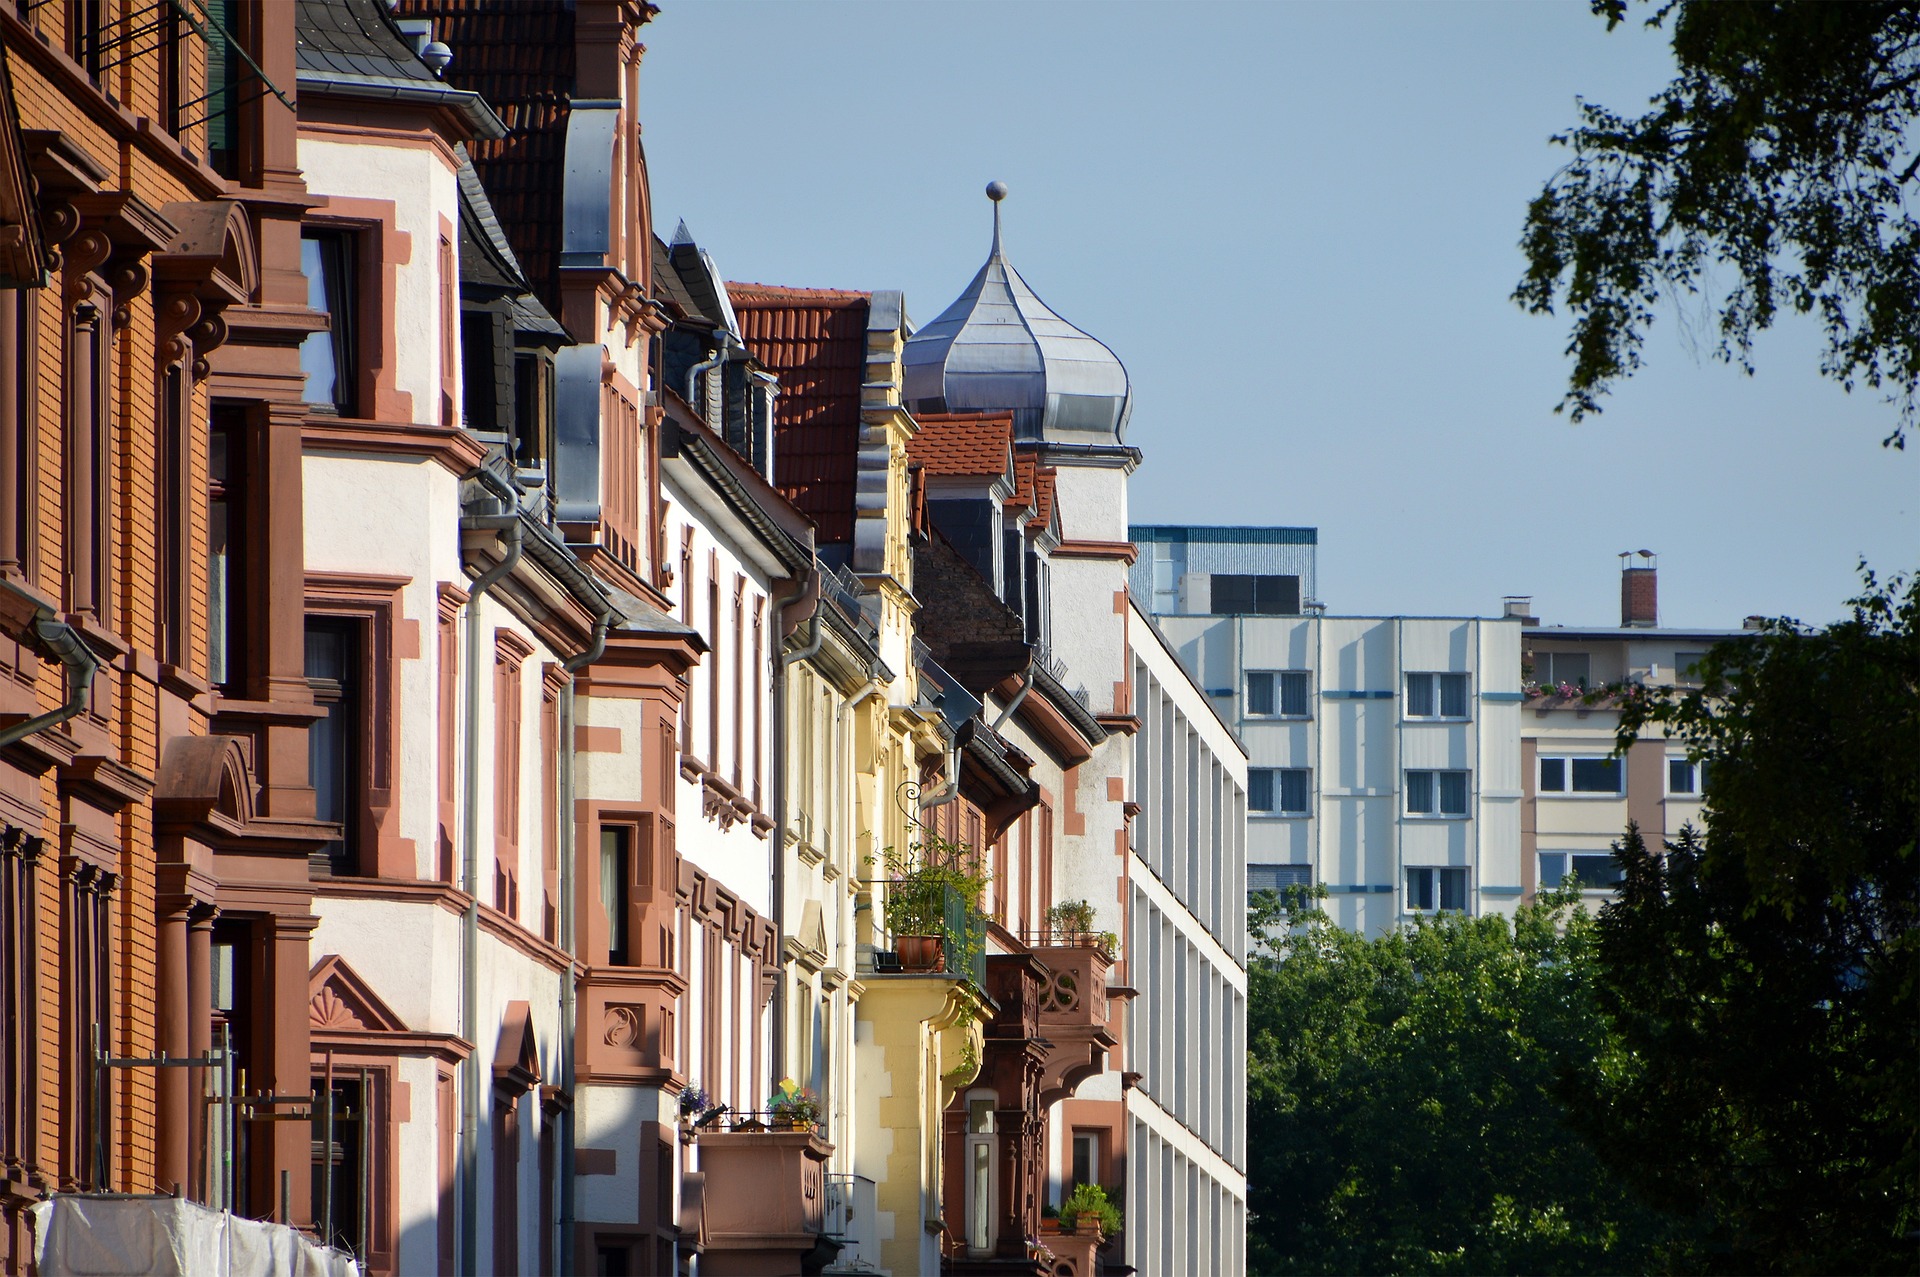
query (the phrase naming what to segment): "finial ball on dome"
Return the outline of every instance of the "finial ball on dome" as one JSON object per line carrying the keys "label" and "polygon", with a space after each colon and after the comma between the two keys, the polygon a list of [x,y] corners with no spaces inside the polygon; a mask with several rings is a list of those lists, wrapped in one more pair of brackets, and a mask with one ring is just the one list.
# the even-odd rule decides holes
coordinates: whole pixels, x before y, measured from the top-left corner
{"label": "finial ball on dome", "polygon": [[1005,199],[1008,193],[1008,186],[1003,182],[994,179],[986,186],[985,191],[989,199],[997,203]]}

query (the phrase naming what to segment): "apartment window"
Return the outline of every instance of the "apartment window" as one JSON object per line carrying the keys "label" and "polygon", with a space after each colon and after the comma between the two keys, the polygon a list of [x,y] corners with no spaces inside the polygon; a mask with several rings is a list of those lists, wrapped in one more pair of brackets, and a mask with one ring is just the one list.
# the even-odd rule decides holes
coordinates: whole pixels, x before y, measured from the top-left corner
{"label": "apartment window", "polygon": [[313,868],[340,877],[358,872],[358,814],[363,805],[360,760],[364,689],[361,678],[362,625],[346,618],[308,617],[305,632],[305,671],[316,702],[325,714],[308,728],[309,776],[316,795],[316,820],[339,825],[339,832],[315,857]]}
{"label": "apartment window", "polygon": [[1100,1185],[1103,1181],[1101,1177],[1103,1132],[1096,1130],[1076,1130],[1073,1134],[1072,1184]]}
{"label": "apartment window", "polygon": [[1210,578],[1210,611],[1215,614],[1297,615],[1300,611],[1300,578],[1296,575],[1249,575],[1213,574]]}
{"label": "apartment window", "polygon": [[515,463],[524,469],[542,466],[551,451],[551,425],[553,416],[552,366],[549,360],[537,354],[521,353],[516,355],[514,363],[514,405],[512,450]]}
{"label": "apartment window", "polygon": [[1468,775],[1466,771],[1411,770],[1406,773],[1406,810],[1408,815],[1430,817],[1465,817],[1468,812]]}
{"label": "apartment window", "polygon": [[38,522],[34,515],[34,494],[38,491],[35,407],[37,375],[37,308],[32,289],[0,289],[0,573],[15,572],[31,580],[37,572],[36,542]]}
{"label": "apartment window", "polygon": [[1707,765],[1705,761],[1693,762],[1683,757],[1670,757],[1668,761],[1668,794],[1679,796],[1698,796],[1704,793],[1706,781]]}
{"label": "apartment window", "polygon": [[1677,651],[1674,655],[1674,665],[1679,683],[1696,684],[1700,682],[1699,663],[1704,660],[1706,653],[1699,651]]}
{"label": "apartment window", "polygon": [[38,923],[36,867],[43,841],[16,827],[0,827],[0,1160],[15,1164],[34,1161],[37,1153],[28,1134],[37,1112],[38,1014],[40,1003],[36,980]]}
{"label": "apartment window", "polygon": [[1309,717],[1309,671],[1292,671],[1250,671],[1247,675],[1246,706],[1248,716],[1295,718]]}
{"label": "apartment window", "polygon": [[1611,853],[1550,852],[1539,852],[1539,871],[1541,885],[1548,887],[1562,886],[1569,877],[1577,877],[1581,887],[1588,889],[1612,889],[1624,881],[1624,873]]}
{"label": "apartment window", "polygon": [[220,688],[239,681],[244,631],[242,601],[245,579],[244,544],[235,535],[244,522],[240,480],[244,473],[244,410],[232,405],[215,407],[209,435],[209,509],[207,565],[209,681]]}
{"label": "apartment window", "polygon": [[112,335],[104,313],[92,303],[75,306],[69,318],[69,375],[66,430],[66,557],[68,605],[72,611],[90,613],[105,624],[110,616],[111,587],[108,578],[111,462],[109,433],[112,419],[110,381]]}
{"label": "apartment window", "polygon": [[1252,813],[1266,815],[1306,815],[1309,809],[1309,769],[1279,768],[1253,768],[1248,771],[1248,807]]}
{"label": "apartment window", "polygon": [[606,925],[609,966],[630,965],[628,925],[629,884],[632,864],[632,828],[625,826],[602,827],[600,854],[600,897]]}
{"label": "apartment window", "polygon": [[1602,795],[1616,797],[1623,793],[1624,769],[1619,758],[1605,756],[1585,757],[1543,757],[1539,759],[1539,792],[1546,793]]}
{"label": "apartment window", "polygon": [[994,1243],[995,1166],[994,1161],[996,1099],[993,1092],[972,1092],[967,1097],[967,1132],[965,1144],[966,1238],[969,1250],[977,1256],[990,1253]]}
{"label": "apartment window", "polygon": [[103,63],[102,55],[105,45],[103,38],[104,0],[67,0],[67,52],[86,72],[89,78],[98,84]]}
{"label": "apartment window", "polygon": [[503,1092],[496,1094],[493,1139],[494,1162],[493,1173],[493,1262],[490,1271],[500,1277],[511,1277],[519,1272],[518,1191],[520,1151],[520,1137],[518,1097]]}
{"label": "apartment window", "polygon": [[353,416],[355,400],[353,392],[356,378],[354,321],[353,256],[351,237],[344,232],[308,230],[302,235],[302,268],[308,281],[308,307],[329,316],[329,330],[309,333],[301,345],[301,365],[306,376],[305,401],[311,408]]}
{"label": "apartment window", "polygon": [[1260,891],[1277,891],[1297,886],[1302,887],[1312,886],[1312,869],[1309,865],[1249,864],[1247,868],[1247,886],[1249,893]]}
{"label": "apartment window", "polygon": [[466,308],[460,315],[462,410],[465,427],[473,431],[494,432],[503,431],[498,355],[503,321],[492,311]]}
{"label": "apartment window", "polygon": [[239,25],[243,17],[241,0],[208,0],[201,11],[207,18],[207,78],[205,103],[192,109],[196,116],[205,115],[209,164],[225,178],[240,179],[246,154],[245,137],[249,112],[245,109],[247,92],[241,84],[244,68]]}
{"label": "apartment window", "polygon": [[1409,673],[1406,677],[1406,714],[1410,718],[1464,719],[1468,717],[1468,675],[1461,673]]}
{"label": "apartment window", "polygon": [[1590,654],[1577,652],[1547,652],[1536,656],[1535,677],[1537,682],[1546,686],[1557,686],[1563,683],[1585,688],[1590,683],[1591,659]]}
{"label": "apartment window", "polygon": [[328,1246],[366,1256],[367,1222],[362,1215],[361,1166],[371,1150],[364,1147],[368,1133],[368,1098],[357,1075],[349,1081],[336,1075],[330,1083],[324,1073],[313,1078],[316,1095],[331,1095],[333,1118],[329,1140],[325,1099],[315,1102],[313,1119],[311,1201],[314,1221]]}
{"label": "apartment window", "polygon": [[1407,907],[1409,911],[1465,911],[1467,896],[1467,869],[1463,867],[1415,867],[1406,869]]}
{"label": "apartment window", "polygon": [[89,1062],[92,1050],[113,1053],[112,902],[116,876],[84,861],[66,879],[66,938],[62,948],[68,1004],[68,1040],[82,1046],[68,1055],[70,1073],[67,1080],[71,1137],[67,1173],[84,1188],[107,1189],[112,1171],[110,1089],[101,1087],[101,1077]]}

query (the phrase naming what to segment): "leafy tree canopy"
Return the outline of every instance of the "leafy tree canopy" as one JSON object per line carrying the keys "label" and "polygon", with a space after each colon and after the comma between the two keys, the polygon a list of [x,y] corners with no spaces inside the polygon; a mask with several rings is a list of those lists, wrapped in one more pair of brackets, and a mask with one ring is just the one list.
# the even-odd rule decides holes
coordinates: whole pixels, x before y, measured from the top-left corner
{"label": "leafy tree canopy", "polygon": [[[1916,418],[1916,386],[1920,384],[1920,128],[1920,6],[1910,0],[1642,0],[1653,4],[1647,26],[1670,25],[1678,76],[1637,119],[1582,101],[1578,128],[1554,138],[1574,155],[1529,206],[1521,244],[1529,265],[1513,299],[1530,313],[1551,313],[1561,301],[1573,317],[1570,382],[1560,408],[1579,421],[1617,381],[1635,372],[1657,301],[1717,292],[1718,356],[1748,370],[1754,334],[1769,327],[1781,310],[1818,315],[1828,337],[1821,370],[1850,389],[1857,383],[1886,390],[1899,415],[1887,443],[1899,448]],[[1610,30],[1625,21],[1632,0],[1589,0]]]}
{"label": "leafy tree canopy", "polygon": [[1249,1113],[1250,1271],[1262,1273],[1541,1272],[1573,1273],[1643,1271],[1661,1228],[1612,1177],[1568,1124],[1561,1062],[1616,1059],[1595,1002],[1592,955],[1595,921],[1575,907],[1573,889],[1520,911],[1518,918],[1441,916],[1372,940],[1334,926],[1311,895],[1297,889],[1255,911],[1254,926],[1280,939],[1265,945],[1249,970]]}
{"label": "leafy tree canopy", "polygon": [[1690,829],[1655,855],[1634,830],[1618,850],[1626,881],[1599,921],[1598,998],[1625,1052],[1583,1071],[1593,1103],[1579,1111],[1583,1128],[1603,1157],[1643,1195],[1699,1225],[1687,1245],[1668,1249],[1671,1268],[1727,1272],[1913,1272],[1920,1263],[1920,1024],[1914,994],[1920,975],[1920,577],[1878,582],[1871,576],[1849,619],[1815,632],[1785,622],[1750,640],[1717,646],[1702,663],[1703,689],[1642,697],[1623,711],[1622,743],[1657,723],[1708,763],[1704,840]]}

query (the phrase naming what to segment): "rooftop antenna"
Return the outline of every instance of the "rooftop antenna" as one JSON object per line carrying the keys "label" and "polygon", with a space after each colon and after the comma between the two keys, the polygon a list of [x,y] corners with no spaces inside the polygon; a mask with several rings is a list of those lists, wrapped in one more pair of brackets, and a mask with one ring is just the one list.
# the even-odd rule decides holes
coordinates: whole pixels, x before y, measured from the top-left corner
{"label": "rooftop antenna", "polygon": [[1008,187],[1003,181],[994,180],[989,182],[985,189],[986,196],[993,202],[994,229],[992,249],[993,255],[1001,255],[1001,232],[1000,203],[1008,196]]}

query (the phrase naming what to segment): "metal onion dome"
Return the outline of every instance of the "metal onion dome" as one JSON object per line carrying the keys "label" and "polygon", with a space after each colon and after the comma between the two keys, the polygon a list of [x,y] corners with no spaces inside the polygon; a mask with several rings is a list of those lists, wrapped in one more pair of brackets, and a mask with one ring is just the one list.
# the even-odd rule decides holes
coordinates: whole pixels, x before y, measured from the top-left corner
{"label": "metal onion dome", "polygon": [[1130,413],[1130,382],[1123,364],[1107,346],[1059,316],[1036,295],[1006,259],[1002,249],[999,205],[1007,187],[995,181],[986,190],[995,207],[991,255],[961,295],[936,320],[910,337],[904,353],[906,399],[911,410],[919,412],[1013,411],[1017,438],[1095,444],[1120,442]]}

